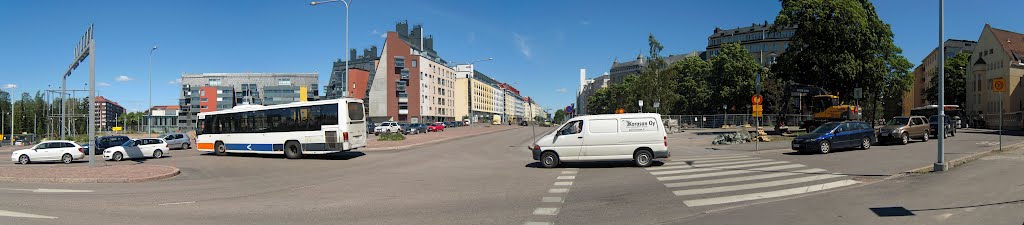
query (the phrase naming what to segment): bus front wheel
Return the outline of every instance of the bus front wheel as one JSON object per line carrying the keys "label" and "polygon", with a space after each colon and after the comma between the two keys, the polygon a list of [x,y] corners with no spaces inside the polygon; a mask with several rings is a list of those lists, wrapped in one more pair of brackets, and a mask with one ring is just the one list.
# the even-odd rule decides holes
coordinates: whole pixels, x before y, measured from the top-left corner
{"label": "bus front wheel", "polygon": [[301,146],[298,142],[292,141],[286,143],[284,147],[285,147],[284,151],[286,158],[291,159],[299,159],[303,157]]}
{"label": "bus front wheel", "polygon": [[215,154],[219,156],[223,156],[227,155],[226,148],[222,142],[216,142],[215,145]]}

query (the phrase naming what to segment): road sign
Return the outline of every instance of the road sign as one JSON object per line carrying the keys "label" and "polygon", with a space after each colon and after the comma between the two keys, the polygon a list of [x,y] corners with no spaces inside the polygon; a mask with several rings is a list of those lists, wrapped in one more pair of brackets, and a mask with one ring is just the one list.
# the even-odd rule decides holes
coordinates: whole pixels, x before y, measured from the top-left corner
{"label": "road sign", "polygon": [[1005,79],[1003,78],[994,78],[992,82],[992,88],[994,92],[998,92],[1003,93],[1001,92],[1006,92],[1006,86]]}
{"label": "road sign", "polygon": [[752,116],[757,117],[762,117],[763,113],[763,109],[762,105],[752,105]]}
{"label": "road sign", "polygon": [[571,106],[566,106],[565,111],[567,113],[571,114],[573,111],[573,107]]}
{"label": "road sign", "polygon": [[121,127],[112,127],[112,131],[120,131],[124,129]]}
{"label": "road sign", "polygon": [[862,88],[855,88],[854,91],[854,98],[857,99],[862,99],[863,97],[863,95]]}
{"label": "road sign", "polygon": [[753,105],[761,105],[763,101],[763,97],[760,95],[753,95],[751,99]]}

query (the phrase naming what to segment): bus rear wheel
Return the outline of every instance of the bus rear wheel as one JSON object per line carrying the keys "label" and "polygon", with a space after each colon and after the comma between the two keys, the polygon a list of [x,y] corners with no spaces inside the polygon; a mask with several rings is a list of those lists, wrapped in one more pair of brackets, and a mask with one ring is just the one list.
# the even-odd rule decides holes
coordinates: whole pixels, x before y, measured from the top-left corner
{"label": "bus rear wheel", "polygon": [[292,142],[287,142],[284,147],[285,147],[284,151],[286,158],[291,159],[299,159],[303,157],[301,146],[298,142],[290,141]]}

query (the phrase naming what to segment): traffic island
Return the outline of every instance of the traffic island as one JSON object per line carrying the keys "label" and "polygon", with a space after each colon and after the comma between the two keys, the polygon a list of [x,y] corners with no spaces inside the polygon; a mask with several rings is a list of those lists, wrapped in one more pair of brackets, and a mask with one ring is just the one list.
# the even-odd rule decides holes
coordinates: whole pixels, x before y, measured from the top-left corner
{"label": "traffic island", "polygon": [[35,183],[132,183],[159,180],[169,178],[180,174],[180,170],[174,167],[159,165],[111,165],[109,166],[98,166],[94,167],[82,166],[28,166],[0,167],[0,182]]}
{"label": "traffic island", "polygon": [[409,149],[429,144],[433,144],[481,135],[510,130],[518,128],[528,128],[530,127],[506,125],[492,125],[478,126],[448,128],[444,131],[438,132],[433,132],[411,135],[405,135],[403,140],[393,141],[386,141],[378,140],[379,136],[368,140],[366,148],[355,150],[363,152]]}

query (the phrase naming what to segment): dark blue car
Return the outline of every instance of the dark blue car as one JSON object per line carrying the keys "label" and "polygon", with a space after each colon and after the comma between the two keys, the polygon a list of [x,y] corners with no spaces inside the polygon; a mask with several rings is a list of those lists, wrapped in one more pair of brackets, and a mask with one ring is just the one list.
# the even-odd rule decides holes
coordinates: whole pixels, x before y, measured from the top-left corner
{"label": "dark blue car", "polygon": [[827,154],[834,149],[847,148],[855,148],[868,149],[876,141],[874,129],[868,124],[864,122],[854,121],[847,121],[845,122],[832,122],[821,125],[816,129],[805,135],[799,136],[792,141],[792,149],[802,152]]}

